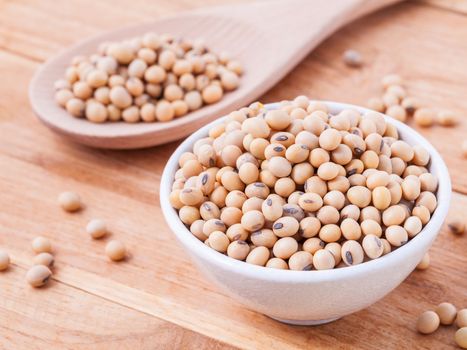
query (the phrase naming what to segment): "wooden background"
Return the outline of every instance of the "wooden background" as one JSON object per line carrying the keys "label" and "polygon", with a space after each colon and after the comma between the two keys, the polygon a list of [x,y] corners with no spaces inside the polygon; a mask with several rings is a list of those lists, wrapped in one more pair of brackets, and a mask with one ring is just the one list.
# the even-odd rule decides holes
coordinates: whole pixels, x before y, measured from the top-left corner
{"label": "wooden background", "polygon": [[[325,348],[348,349],[448,349],[454,347],[454,327],[442,327],[432,336],[416,334],[414,324],[418,314],[443,300],[467,308],[467,236],[455,237],[444,228],[431,250],[432,264],[427,271],[415,271],[401,286],[373,306],[330,324],[318,327],[294,327],[281,324],[241,307],[208,282],[193,266],[164,223],[158,203],[158,184],[164,164],[177,144],[139,151],[111,151],[95,150],[66,142],[41,125],[33,115],[27,99],[28,83],[40,63],[76,41],[104,30],[152,19],[184,9],[229,1],[204,0],[112,1],[77,0],[69,1],[0,0],[0,248],[9,251],[13,261],[11,268],[0,274],[0,349],[214,349],[227,348],[274,349]],[[451,129],[436,127],[421,131],[439,150],[449,166],[455,191],[449,217],[465,217],[467,202],[467,160],[461,158],[460,142],[467,137],[467,32],[466,1],[408,2],[366,17],[339,31],[312,53],[286,78],[260,100],[270,102],[305,94],[311,97],[362,104],[370,97],[379,95],[379,80],[385,73],[398,72],[407,79],[409,92],[424,99],[428,105],[453,109],[462,114],[463,124]],[[29,242],[37,235],[51,237],[55,248],[56,266],[53,280],[46,288],[34,290],[25,283],[24,275],[33,260]],[[98,216],[108,221],[113,237],[124,241],[131,253],[130,260],[117,264],[108,262],[103,252],[105,241],[92,241],[83,230],[87,220]],[[56,204],[56,197],[62,190],[73,190],[81,194],[87,207],[78,214],[65,214]],[[346,68],[341,61],[341,53],[349,47],[361,51],[366,61],[365,67],[359,70]]]}

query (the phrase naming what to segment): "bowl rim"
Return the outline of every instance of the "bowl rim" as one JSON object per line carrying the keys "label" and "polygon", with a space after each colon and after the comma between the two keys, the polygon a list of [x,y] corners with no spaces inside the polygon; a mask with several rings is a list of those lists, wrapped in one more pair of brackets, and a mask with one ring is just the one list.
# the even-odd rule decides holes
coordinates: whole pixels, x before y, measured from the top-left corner
{"label": "bowl rim", "polygon": [[[395,126],[409,144],[418,144],[422,146],[429,152],[431,161],[430,166],[432,172],[436,173],[438,180],[437,200],[438,204],[429,221],[421,231],[406,244],[391,252],[377,259],[367,261],[361,264],[328,270],[298,271],[274,269],[255,265],[231,258],[210,248],[192,234],[179,219],[177,212],[170,204],[169,197],[175,173],[178,168],[178,159],[183,152],[190,151],[195,141],[207,136],[209,128],[222,122],[227,116],[222,117],[204,126],[184,140],[171,155],[165,166],[160,183],[160,201],[162,212],[169,227],[175,235],[190,253],[198,256],[235,273],[256,279],[276,282],[297,283],[327,281],[339,279],[350,278],[358,274],[366,273],[395,264],[412,255],[422,245],[435,239],[439,232],[439,228],[446,217],[450,205],[451,189],[451,183],[448,170],[442,158],[430,142],[408,125],[382,114],[387,122]],[[330,101],[318,101],[327,105],[331,112],[336,113],[344,109],[355,109],[364,114],[375,111],[355,105]],[[276,109],[280,103],[271,103],[264,106],[268,109]]]}

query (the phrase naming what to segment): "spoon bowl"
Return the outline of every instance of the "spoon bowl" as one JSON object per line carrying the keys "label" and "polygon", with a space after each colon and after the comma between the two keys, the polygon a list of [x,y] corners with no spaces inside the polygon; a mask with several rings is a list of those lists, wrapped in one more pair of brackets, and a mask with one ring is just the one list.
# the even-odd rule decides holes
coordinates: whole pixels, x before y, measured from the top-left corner
{"label": "spoon bowl", "polygon": [[[129,149],[149,147],[174,141],[192,133],[207,123],[258,98],[281,79],[315,47],[333,32],[350,21],[365,14],[401,0],[349,0],[345,2],[338,0],[318,0],[314,1],[302,0],[280,1],[279,0],[248,4],[216,7],[193,11],[151,22],[123,28],[107,32],[81,42],[50,59],[37,72],[30,84],[29,94],[32,107],[39,119],[53,130],[72,140],[89,146],[113,149]],[[147,32],[169,33],[176,37],[192,40],[202,38],[210,49],[218,53],[226,51],[243,65],[245,73],[240,79],[240,85],[238,89],[228,93],[217,103],[205,106],[184,116],[168,122],[138,123],[113,122],[97,124],[72,116],[57,104],[54,98],[54,81],[63,78],[65,70],[74,56],[81,55],[89,55],[95,53],[100,43],[107,41],[119,41],[142,35]]]}

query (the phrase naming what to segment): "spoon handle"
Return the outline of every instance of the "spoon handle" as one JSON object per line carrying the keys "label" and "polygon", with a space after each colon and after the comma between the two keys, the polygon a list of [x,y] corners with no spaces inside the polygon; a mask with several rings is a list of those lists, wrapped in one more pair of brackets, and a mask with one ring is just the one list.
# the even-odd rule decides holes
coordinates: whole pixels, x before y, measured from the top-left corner
{"label": "spoon handle", "polygon": [[255,34],[262,34],[265,40],[274,40],[278,45],[287,48],[299,47],[308,51],[335,31],[356,19],[377,10],[405,0],[281,0],[273,0],[269,1],[261,1],[253,3],[213,7],[194,11],[204,15],[209,14],[227,17],[238,21],[242,24],[248,24]]}

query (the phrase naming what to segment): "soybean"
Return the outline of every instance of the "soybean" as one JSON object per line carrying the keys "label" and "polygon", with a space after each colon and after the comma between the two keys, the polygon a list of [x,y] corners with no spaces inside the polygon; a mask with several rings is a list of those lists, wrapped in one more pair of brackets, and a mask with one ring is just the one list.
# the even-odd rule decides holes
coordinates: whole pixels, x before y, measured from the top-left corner
{"label": "soybean", "polygon": [[32,248],[35,253],[41,253],[45,252],[50,253],[52,250],[52,245],[49,239],[45,237],[40,236],[35,238],[32,242]]}
{"label": "soybean", "polygon": [[318,210],[322,207],[323,203],[323,200],[318,194],[314,193],[305,193],[299,197],[298,203],[301,208],[306,211],[310,212],[314,212]]}
{"label": "soybean", "polygon": [[272,230],[268,229],[262,229],[258,231],[256,231],[251,233],[250,238],[251,242],[256,246],[264,246],[268,248],[273,248],[274,245],[278,239],[278,237]]}
{"label": "soybean", "polygon": [[244,214],[241,219],[241,223],[243,227],[247,230],[251,232],[256,231],[260,229],[264,226],[265,221],[264,216],[259,210],[252,210],[245,213]]}
{"label": "soybean", "polygon": [[213,231],[209,236],[208,240],[209,242],[209,246],[215,250],[222,253],[226,253],[230,243],[229,239],[224,232],[220,231]]}
{"label": "soybean", "polygon": [[274,256],[280,258],[285,259],[289,259],[298,249],[298,244],[296,240],[294,238],[290,237],[284,237],[280,239],[274,244],[273,248],[273,252]]}
{"label": "soybean", "polygon": [[59,195],[58,200],[59,205],[66,211],[70,212],[74,212],[80,210],[82,206],[82,204],[81,199],[79,195],[73,192],[64,192]]}
{"label": "soybean", "polygon": [[314,255],[313,256],[313,265],[316,269],[317,270],[323,270],[330,269],[334,268],[334,267],[336,263],[334,256],[329,250],[325,249],[321,249],[317,251],[316,251]]}
{"label": "soybean", "polygon": [[407,243],[408,239],[408,234],[406,230],[402,227],[397,225],[394,225],[387,227],[385,231],[385,236],[386,238],[392,246],[394,246],[398,247]]}
{"label": "soybean", "polygon": [[429,334],[435,332],[438,328],[440,324],[440,320],[439,317],[436,312],[432,311],[424,311],[419,317],[416,324],[416,327],[419,332],[423,334]]}
{"label": "soybean", "polygon": [[453,304],[446,302],[442,302],[435,308],[435,312],[439,315],[440,323],[443,325],[449,325],[453,324],[456,318],[457,314],[457,309]]}
{"label": "soybean", "polygon": [[314,254],[320,249],[321,249],[325,248],[326,244],[326,243],[319,238],[318,237],[314,237],[306,240],[303,244],[303,250],[308,252],[312,254]]}
{"label": "soybean", "polygon": [[113,261],[118,261],[122,260],[126,257],[127,253],[127,251],[125,245],[121,242],[117,240],[112,240],[107,243],[107,244],[105,248],[105,252],[109,259]]}
{"label": "soybean", "polygon": [[92,238],[97,239],[98,239],[106,235],[107,231],[106,224],[103,220],[98,219],[94,219],[90,221],[89,222],[86,227],[86,231]]}
{"label": "soybean", "polygon": [[453,234],[459,235],[463,234],[465,230],[465,222],[460,219],[456,219],[448,222],[448,227]]}
{"label": "soybean", "polygon": [[370,259],[375,259],[379,257],[383,254],[384,248],[383,244],[380,239],[380,238],[375,235],[369,234],[364,236],[364,238],[362,242],[362,246],[365,253]]}
{"label": "soybean", "polygon": [[36,288],[44,286],[49,280],[52,275],[52,273],[48,267],[43,265],[35,265],[29,269],[26,275],[26,279],[27,281],[31,286]]}
{"label": "soybean", "polygon": [[345,264],[350,266],[352,265],[356,265],[362,263],[364,258],[364,254],[362,246],[356,241],[352,240],[345,241],[342,246],[341,255],[343,261]]}
{"label": "soybean", "polygon": [[35,256],[33,260],[35,266],[36,265],[43,265],[49,268],[49,269],[53,267],[54,263],[54,258],[52,254],[45,252],[44,252]]}
{"label": "soybean", "polygon": [[293,254],[289,259],[288,265],[290,270],[295,270],[302,271],[311,270],[313,265],[314,256],[308,252],[304,251],[298,251]]}
{"label": "soybean", "polygon": [[279,237],[290,237],[294,235],[298,232],[299,228],[299,222],[294,218],[289,216],[285,216],[285,217],[280,218],[273,223],[272,228],[275,235]]}
{"label": "soybean", "polygon": [[268,248],[262,246],[252,249],[246,258],[246,262],[252,264],[261,266],[265,266],[270,256],[270,252]]}
{"label": "soybean", "polygon": [[266,267],[272,268],[285,270],[288,269],[288,265],[286,261],[282,259],[274,257],[274,258],[269,259],[267,263],[266,262]]}
{"label": "soybean", "polygon": [[335,242],[331,242],[331,243],[326,244],[325,249],[330,251],[333,256],[335,260],[335,266],[336,266],[340,263],[342,259],[341,254],[341,246],[340,244]]}

